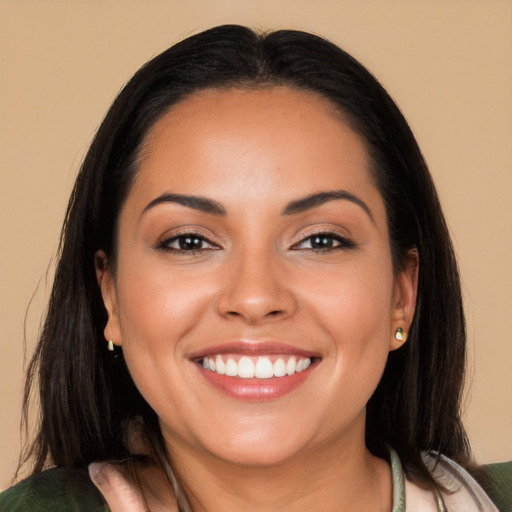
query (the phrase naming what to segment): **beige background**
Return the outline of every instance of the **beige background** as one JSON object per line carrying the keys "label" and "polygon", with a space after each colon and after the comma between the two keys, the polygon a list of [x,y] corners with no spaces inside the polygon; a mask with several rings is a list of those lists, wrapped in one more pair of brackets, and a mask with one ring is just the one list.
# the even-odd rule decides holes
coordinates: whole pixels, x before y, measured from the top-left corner
{"label": "beige background", "polygon": [[306,29],[331,38],[366,64],[390,91],[410,121],[435,177],[459,255],[464,284],[474,370],[465,418],[476,455],[480,461],[512,459],[512,262],[512,1],[483,1],[289,0],[52,1],[0,0],[0,426],[0,487],[5,486],[15,466],[19,445],[19,416],[22,382],[24,317],[30,298],[36,293],[27,317],[27,350],[30,354],[48,288],[45,273],[57,246],[57,238],[73,178],[94,131],[120,87],[142,63],[182,37],[215,24],[234,22],[260,27]]}

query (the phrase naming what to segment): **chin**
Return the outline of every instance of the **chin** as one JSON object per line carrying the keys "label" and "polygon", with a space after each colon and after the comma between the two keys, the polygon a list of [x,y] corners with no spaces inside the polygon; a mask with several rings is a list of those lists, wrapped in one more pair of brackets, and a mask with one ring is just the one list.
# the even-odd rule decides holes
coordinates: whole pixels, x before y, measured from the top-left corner
{"label": "chin", "polygon": [[253,446],[237,446],[229,450],[224,450],[216,455],[227,463],[249,468],[278,466],[293,458],[299,451],[297,447],[279,445],[272,443],[268,443],[264,446],[260,444]]}
{"label": "chin", "polygon": [[229,463],[250,467],[266,467],[281,464],[299,454],[308,443],[308,436],[306,432],[300,432],[296,427],[283,425],[281,421],[276,425],[268,425],[263,429],[261,424],[256,428],[243,428],[236,431],[223,432],[218,438],[218,442],[212,442],[212,438],[208,438],[206,449],[215,456]]}

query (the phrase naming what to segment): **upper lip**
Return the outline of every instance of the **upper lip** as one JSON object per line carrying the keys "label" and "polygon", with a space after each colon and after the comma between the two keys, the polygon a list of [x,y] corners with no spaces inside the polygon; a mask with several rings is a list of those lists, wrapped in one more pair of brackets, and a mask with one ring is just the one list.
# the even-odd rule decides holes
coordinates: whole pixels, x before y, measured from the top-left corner
{"label": "upper lip", "polygon": [[278,354],[283,354],[296,355],[308,358],[320,357],[320,353],[299,348],[295,346],[281,342],[271,341],[236,340],[209,346],[189,354],[188,357],[191,359],[196,359],[208,356],[227,353],[248,355],[252,356]]}

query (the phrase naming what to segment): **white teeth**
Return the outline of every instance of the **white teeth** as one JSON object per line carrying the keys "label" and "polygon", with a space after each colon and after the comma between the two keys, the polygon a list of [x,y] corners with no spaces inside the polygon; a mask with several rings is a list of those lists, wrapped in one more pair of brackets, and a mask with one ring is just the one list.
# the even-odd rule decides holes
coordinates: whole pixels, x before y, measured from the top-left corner
{"label": "white teeth", "polygon": [[268,358],[264,357],[259,357],[255,369],[255,377],[261,379],[268,379],[273,377],[273,366],[271,362]]}
{"label": "white teeth", "polygon": [[215,363],[215,369],[216,373],[221,374],[225,374],[225,365],[220,355],[219,354],[216,358]]}
{"label": "white teeth", "polygon": [[250,358],[246,357],[242,357],[238,363],[238,376],[242,378],[253,378],[255,375],[255,369],[254,364]]}
{"label": "white teeth", "polygon": [[291,357],[288,361],[286,365],[286,372],[288,375],[292,375],[296,370],[296,361],[295,357]]}
{"label": "white teeth", "polygon": [[263,356],[255,357],[241,356],[237,363],[236,358],[229,357],[225,361],[220,354],[213,357],[205,357],[202,362],[202,367],[218,374],[247,379],[255,378],[260,379],[269,379],[273,377],[282,377],[303,371],[311,365],[311,358],[298,358],[291,356],[286,361],[286,357],[279,357],[273,364],[269,357]]}
{"label": "white teeth", "polygon": [[230,358],[229,358],[226,363],[225,368],[225,374],[228,376],[237,376],[238,374],[238,366],[235,360]]}
{"label": "white teeth", "polygon": [[273,375],[276,377],[282,377],[286,375],[286,365],[283,359],[279,359],[274,362],[273,369]]}

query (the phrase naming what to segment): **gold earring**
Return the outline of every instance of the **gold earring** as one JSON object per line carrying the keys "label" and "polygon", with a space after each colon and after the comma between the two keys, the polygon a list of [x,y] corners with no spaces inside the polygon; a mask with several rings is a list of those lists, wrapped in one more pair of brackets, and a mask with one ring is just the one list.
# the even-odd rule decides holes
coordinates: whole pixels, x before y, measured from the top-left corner
{"label": "gold earring", "polygon": [[401,342],[405,342],[407,338],[407,334],[403,331],[402,327],[398,327],[396,330],[395,334],[395,338],[396,340]]}

